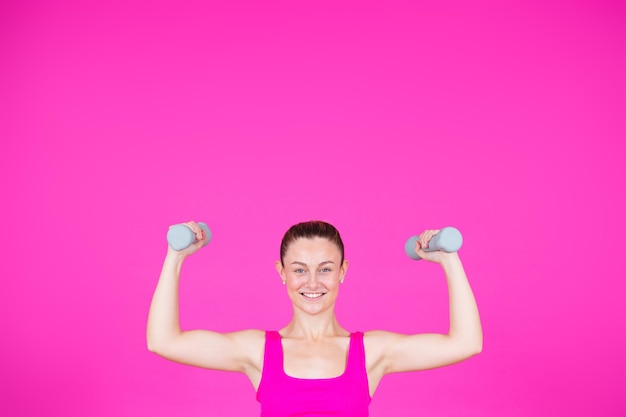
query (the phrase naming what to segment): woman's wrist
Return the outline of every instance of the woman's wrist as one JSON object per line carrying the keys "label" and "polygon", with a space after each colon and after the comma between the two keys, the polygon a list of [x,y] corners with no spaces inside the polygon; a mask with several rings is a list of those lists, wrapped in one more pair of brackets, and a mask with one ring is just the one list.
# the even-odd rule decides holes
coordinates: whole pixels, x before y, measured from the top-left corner
{"label": "woman's wrist", "polygon": [[164,263],[164,269],[172,268],[178,272],[180,272],[183,263],[186,258],[186,255],[178,251],[175,251],[169,248],[168,247],[168,252],[165,258]]}
{"label": "woman's wrist", "polygon": [[449,271],[454,269],[458,267],[463,267],[459,256],[457,252],[452,253],[446,253],[442,255],[439,262],[442,267],[445,271]]}

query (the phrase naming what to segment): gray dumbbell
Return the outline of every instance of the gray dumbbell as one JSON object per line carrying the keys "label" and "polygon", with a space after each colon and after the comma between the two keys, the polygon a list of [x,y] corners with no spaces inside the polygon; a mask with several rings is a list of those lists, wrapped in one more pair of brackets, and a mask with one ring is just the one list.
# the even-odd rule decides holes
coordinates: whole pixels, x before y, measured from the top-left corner
{"label": "gray dumbbell", "polygon": [[[429,242],[428,248],[424,249],[427,252],[440,250],[446,252],[456,252],[461,248],[463,241],[462,235],[459,230],[453,227],[444,227],[440,232],[433,236]],[[420,240],[418,236],[412,236],[405,242],[405,253],[411,258],[415,260],[419,260],[422,258],[415,253],[416,242]]]}
{"label": "gray dumbbell", "polygon": [[[183,224],[178,224],[171,227],[170,228],[167,233],[167,243],[175,250],[182,250],[186,248],[197,241],[195,233],[187,226]],[[203,246],[206,246],[210,241],[212,237],[212,233],[206,224],[202,222],[198,222],[198,224],[205,232],[207,239]]]}

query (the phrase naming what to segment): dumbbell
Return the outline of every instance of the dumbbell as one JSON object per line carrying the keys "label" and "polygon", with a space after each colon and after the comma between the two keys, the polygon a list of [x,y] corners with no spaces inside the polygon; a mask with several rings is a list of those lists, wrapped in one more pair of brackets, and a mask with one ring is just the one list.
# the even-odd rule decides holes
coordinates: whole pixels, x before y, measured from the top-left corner
{"label": "dumbbell", "polygon": [[[167,241],[170,247],[175,250],[182,250],[186,248],[197,241],[195,233],[187,226],[183,224],[178,224],[169,228],[167,235]],[[209,243],[212,237],[212,233],[206,224],[202,222],[198,222],[198,226],[204,230],[207,238],[205,244],[204,242],[203,247]]]}
{"label": "dumbbell", "polygon": [[[440,250],[446,252],[456,252],[461,248],[463,241],[462,235],[459,230],[453,227],[444,227],[440,232],[433,236],[429,242],[428,247],[423,250],[427,252]],[[405,242],[405,253],[411,258],[415,260],[419,260],[422,258],[415,253],[416,244],[419,240],[419,236],[412,236]]]}

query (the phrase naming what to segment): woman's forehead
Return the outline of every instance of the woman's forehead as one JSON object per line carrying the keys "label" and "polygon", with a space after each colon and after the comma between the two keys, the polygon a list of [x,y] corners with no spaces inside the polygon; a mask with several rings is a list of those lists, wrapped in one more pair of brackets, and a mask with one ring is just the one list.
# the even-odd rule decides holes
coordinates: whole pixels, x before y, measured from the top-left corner
{"label": "woman's forehead", "polygon": [[340,251],[336,244],[325,238],[319,237],[313,238],[300,238],[292,242],[289,246],[286,253],[286,258],[308,258],[312,259],[325,258],[332,261],[335,257],[340,258],[341,256]]}

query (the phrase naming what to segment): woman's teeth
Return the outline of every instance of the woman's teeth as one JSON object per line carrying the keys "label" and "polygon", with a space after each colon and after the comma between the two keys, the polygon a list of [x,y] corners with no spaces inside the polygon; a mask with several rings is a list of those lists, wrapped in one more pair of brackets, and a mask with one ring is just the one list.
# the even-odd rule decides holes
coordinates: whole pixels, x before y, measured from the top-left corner
{"label": "woman's teeth", "polygon": [[310,299],[315,299],[320,297],[325,294],[321,293],[302,293],[303,296]]}

